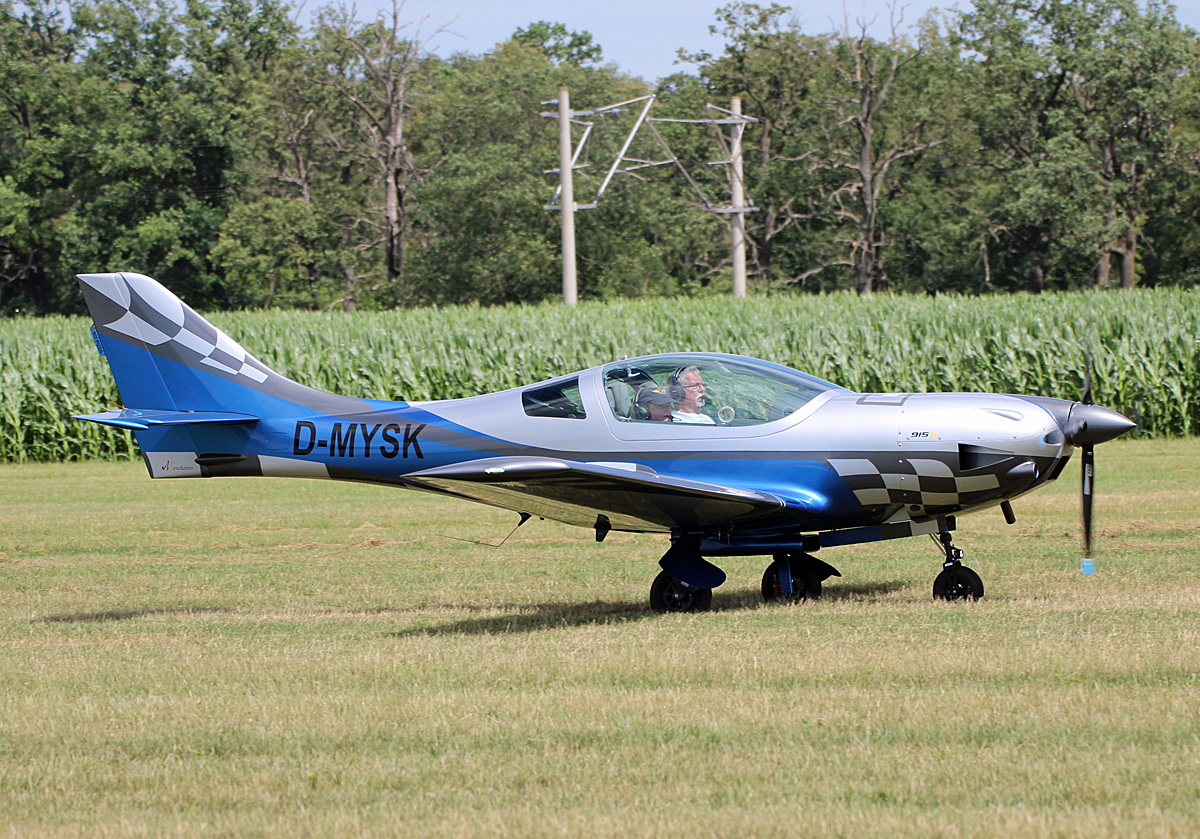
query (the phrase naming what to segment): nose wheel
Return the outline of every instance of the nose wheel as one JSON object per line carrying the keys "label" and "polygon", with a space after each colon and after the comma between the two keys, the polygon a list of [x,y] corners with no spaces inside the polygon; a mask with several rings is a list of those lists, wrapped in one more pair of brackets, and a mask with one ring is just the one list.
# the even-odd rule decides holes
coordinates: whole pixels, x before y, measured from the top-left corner
{"label": "nose wheel", "polygon": [[953,545],[950,531],[943,531],[937,538],[944,553],[943,569],[935,579],[933,586],[933,596],[938,599],[953,601],[970,599],[976,601],[984,595],[984,586],[978,574],[961,563],[963,551]]}

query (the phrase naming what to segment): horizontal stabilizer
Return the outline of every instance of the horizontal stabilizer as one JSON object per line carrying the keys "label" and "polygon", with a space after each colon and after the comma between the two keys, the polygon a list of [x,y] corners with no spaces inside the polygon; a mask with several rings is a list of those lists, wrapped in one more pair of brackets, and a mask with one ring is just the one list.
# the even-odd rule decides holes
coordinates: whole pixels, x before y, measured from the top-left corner
{"label": "horizontal stabilizer", "polygon": [[132,430],[144,430],[154,426],[220,424],[252,424],[258,422],[258,417],[240,413],[209,411],[123,410],[87,415],[75,415],[74,418]]}

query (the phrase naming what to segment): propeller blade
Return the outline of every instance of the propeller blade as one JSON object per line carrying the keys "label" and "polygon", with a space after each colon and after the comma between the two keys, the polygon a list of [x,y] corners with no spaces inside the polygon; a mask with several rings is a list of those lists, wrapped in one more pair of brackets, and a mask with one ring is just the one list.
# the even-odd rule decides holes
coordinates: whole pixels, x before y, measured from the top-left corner
{"label": "propeller blade", "polygon": [[1091,573],[1092,547],[1092,535],[1094,480],[1094,447],[1091,443],[1081,447],[1082,480],[1081,492],[1084,539],[1084,567],[1085,573]]}
{"label": "propeller blade", "polygon": [[1092,377],[1093,359],[1090,347],[1086,352],[1085,363],[1085,369],[1084,388],[1079,401],[1085,405],[1093,405],[1092,392]]}

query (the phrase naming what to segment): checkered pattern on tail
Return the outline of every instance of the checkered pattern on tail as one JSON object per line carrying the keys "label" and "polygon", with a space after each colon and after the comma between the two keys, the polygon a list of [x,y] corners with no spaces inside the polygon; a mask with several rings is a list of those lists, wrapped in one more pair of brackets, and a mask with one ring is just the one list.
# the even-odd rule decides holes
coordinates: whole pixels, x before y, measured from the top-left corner
{"label": "checkered pattern on tail", "polygon": [[153,349],[156,353],[189,366],[221,372],[233,377],[244,377],[262,384],[271,371],[223,332],[209,323],[151,278],[135,273],[108,274],[79,275],[81,282],[95,294],[89,295],[89,307],[99,328],[130,338]]}

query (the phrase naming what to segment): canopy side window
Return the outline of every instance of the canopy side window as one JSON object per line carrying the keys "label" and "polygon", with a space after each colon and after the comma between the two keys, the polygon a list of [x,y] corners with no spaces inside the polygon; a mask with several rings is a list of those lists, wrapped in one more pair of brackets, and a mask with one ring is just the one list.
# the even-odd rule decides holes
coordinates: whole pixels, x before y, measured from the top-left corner
{"label": "canopy side window", "polygon": [[695,355],[663,355],[612,364],[604,369],[605,396],[614,415],[620,421],[661,421],[665,417],[652,417],[651,406],[638,405],[637,399],[646,386],[659,389],[646,394],[648,403],[664,396],[670,400],[670,413],[666,416],[675,424],[702,425],[721,428],[757,425],[784,419],[803,407],[816,396],[837,386],[785,367],[752,359]]}
{"label": "canopy side window", "polygon": [[522,402],[525,413],[532,417],[544,417],[578,419],[584,419],[586,415],[580,395],[578,377],[563,381],[559,381],[525,390],[522,395]]}

